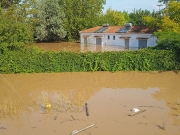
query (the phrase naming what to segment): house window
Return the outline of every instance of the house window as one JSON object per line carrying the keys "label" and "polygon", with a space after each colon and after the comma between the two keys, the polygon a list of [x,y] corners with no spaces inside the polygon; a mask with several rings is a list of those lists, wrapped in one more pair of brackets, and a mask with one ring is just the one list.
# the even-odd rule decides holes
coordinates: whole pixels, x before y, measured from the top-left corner
{"label": "house window", "polygon": [[108,34],[108,40],[110,40],[110,36]]}
{"label": "house window", "polygon": [[115,40],[115,36],[113,36],[113,40]]}

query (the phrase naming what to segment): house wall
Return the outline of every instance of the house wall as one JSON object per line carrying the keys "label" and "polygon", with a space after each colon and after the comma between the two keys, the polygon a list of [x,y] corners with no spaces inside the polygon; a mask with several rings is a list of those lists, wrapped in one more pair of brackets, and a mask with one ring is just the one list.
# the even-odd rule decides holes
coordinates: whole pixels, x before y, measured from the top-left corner
{"label": "house wall", "polygon": [[[130,37],[129,40],[129,47],[132,48],[137,48],[138,50],[139,44],[139,40],[136,38],[140,37],[143,38],[147,38],[147,46],[155,46],[156,44],[156,42],[157,38],[153,36],[151,35],[153,34],[136,34],[120,33],[80,33],[80,39],[82,46],[84,43],[84,36],[87,36],[87,44],[90,45],[96,45],[96,37],[98,36],[102,38],[102,42],[101,45],[115,46],[124,47],[125,45],[125,39],[123,38],[119,38],[122,37]],[[115,36],[115,40],[114,41],[113,36]],[[110,39],[108,39],[108,36],[110,36]]]}

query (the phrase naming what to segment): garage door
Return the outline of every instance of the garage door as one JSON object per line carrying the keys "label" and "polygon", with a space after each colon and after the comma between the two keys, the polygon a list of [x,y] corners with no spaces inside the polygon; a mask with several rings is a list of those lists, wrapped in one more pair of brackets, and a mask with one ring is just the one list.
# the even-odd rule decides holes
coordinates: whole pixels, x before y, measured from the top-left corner
{"label": "garage door", "polygon": [[84,43],[86,46],[88,42],[87,41],[87,37],[84,37]]}
{"label": "garage door", "polygon": [[139,49],[144,48],[148,47],[147,46],[147,40],[139,40]]}
{"label": "garage door", "polygon": [[129,39],[125,39],[125,49],[129,49]]}
{"label": "garage door", "polygon": [[96,45],[101,45],[102,43],[102,38],[96,38]]}

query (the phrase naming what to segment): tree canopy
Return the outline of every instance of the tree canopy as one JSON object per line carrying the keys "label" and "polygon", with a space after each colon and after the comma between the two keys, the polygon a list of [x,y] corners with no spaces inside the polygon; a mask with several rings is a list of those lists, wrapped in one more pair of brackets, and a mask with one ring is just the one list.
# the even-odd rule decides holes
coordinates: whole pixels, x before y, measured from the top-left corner
{"label": "tree canopy", "polygon": [[60,0],[59,2],[63,7],[63,11],[65,14],[64,26],[66,31],[67,31],[67,36],[69,39],[72,38],[79,39],[79,31],[85,29],[96,26],[98,24],[99,16],[102,12],[103,6],[105,4],[105,0]]}
{"label": "tree canopy", "polygon": [[158,14],[154,11],[152,12],[148,10],[136,9],[134,9],[132,13],[129,14],[130,20],[130,22],[134,25],[136,25],[143,26],[147,24],[144,22],[144,18],[145,16],[149,16],[150,18],[150,16],[154,18],[157,18]]}
{"label": "tree canopy", "polygon": [[8,8],[13,4],[18,4],[22,1],[20,0],[3,0],[0,2],[3,9],[4,8]]}
{"label": "tree canopy", "polygon": [[127,12],[122,12],[115,10],[114,10],[110,8],[100,17],[101,19],[100,23],[101,22],[100,26],[101,25],[107,23],[111,25],[116,25],[118,26],[125,25],[123,24],[129,22],[130,18],[129,20],[129,16]]}
{"label": "tree canopy", "polygon": [[[172,0],[160,0],[157,2],[162,2],[163,4],[167,4]],[[180,1],[180,0],[174,0],[178,2]]]}
{"label": "tree canopy", "polygon": [[23,21],[23,18],[17,13],[19,13],[19,9],[15,6],[12,6],[5,10],[0,9],[1,13],[0,11],[0,53],[5,53],[6,51],[17,50],[18,50],[24,47],[26,43],[27,44],[33,41],[33,35],[32,30],[30,26],[25,19]]}
{"label": "tree canopy", "polygon": [[[178,59],[179,57],[180,59],[179,55],[180,51],[180,2],[172,0],[173,1],[168,2],[165,8],[159,16],[158,20],[151,17],[145,17],[144,19],[148,26],[153,26],[157,28],[156,32],[153,34],[158,38],[157,42],[157,46],[154,48],[159,49],[172,50],[176,52],[177,52]],[[148,21],[149,18],[149,23]]]}
{"label": "tree canopy", "polygon": [[157,31],[162,32],[160,31],[165,32],[176,32],[180,31],[180,2],[172,1],[170,1],[166,6],[164,10],[160,13],[159,12],[159,16],[156,18],[152,16],[148,16],[144,17],[144,21],[146,24],[148,26]]}
{"label": "tree canopy", "polygon": [[58,41],[65,37],[66,33],[63,26],[63,20],[65,16],[63,10],[62,11],[62,6],[60,5],[58,0],[40,0],[38,1],[37,1],[35,9],[36,7],[37,11],[37,16],[36,16],[38,21],[36,26],[35,31],[36,40],[43,41]]}
{"label": "tree canopy", "polygon": [[[38,41],[59,41],[65,37],[70,40],[73,39],[79,39],[79,31],[93,27],[99,25],[106,23],[112,25],[122,25],[127,22],[130,22],[134,25],[144,25],[150,27],[152,31],[161,32],[175,32],[179,33],[180,29],[180,0],[159,0],[159,2],[166,3],[166,7],[160,12],[138,9],[134,9],[132,13],[129,13],[125,11],[121,11],[110,9],[112,8],[107,9],[105,13],[102,12],[105,0],[52,0],[54,1],[48,0],[2,0],[1,3],[0,15],[1,17],[2,28],[8,28],[4,26],[6,21],[10,18],[10,23],[18,22],[18,24],[22,23],[23,28],[27,27],[32,32]],[[15,18],[12,21],[11,18]]]}

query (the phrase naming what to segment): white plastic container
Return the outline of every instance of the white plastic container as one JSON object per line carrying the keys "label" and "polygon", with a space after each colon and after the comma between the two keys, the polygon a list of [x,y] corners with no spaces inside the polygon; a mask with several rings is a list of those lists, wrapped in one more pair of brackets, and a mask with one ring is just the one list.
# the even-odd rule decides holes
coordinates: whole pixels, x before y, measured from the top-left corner
{"label": "white plastic container", "polygon": [[140,111],[138,108],[134,108],[133,107],[132,112],[136,113]]}

